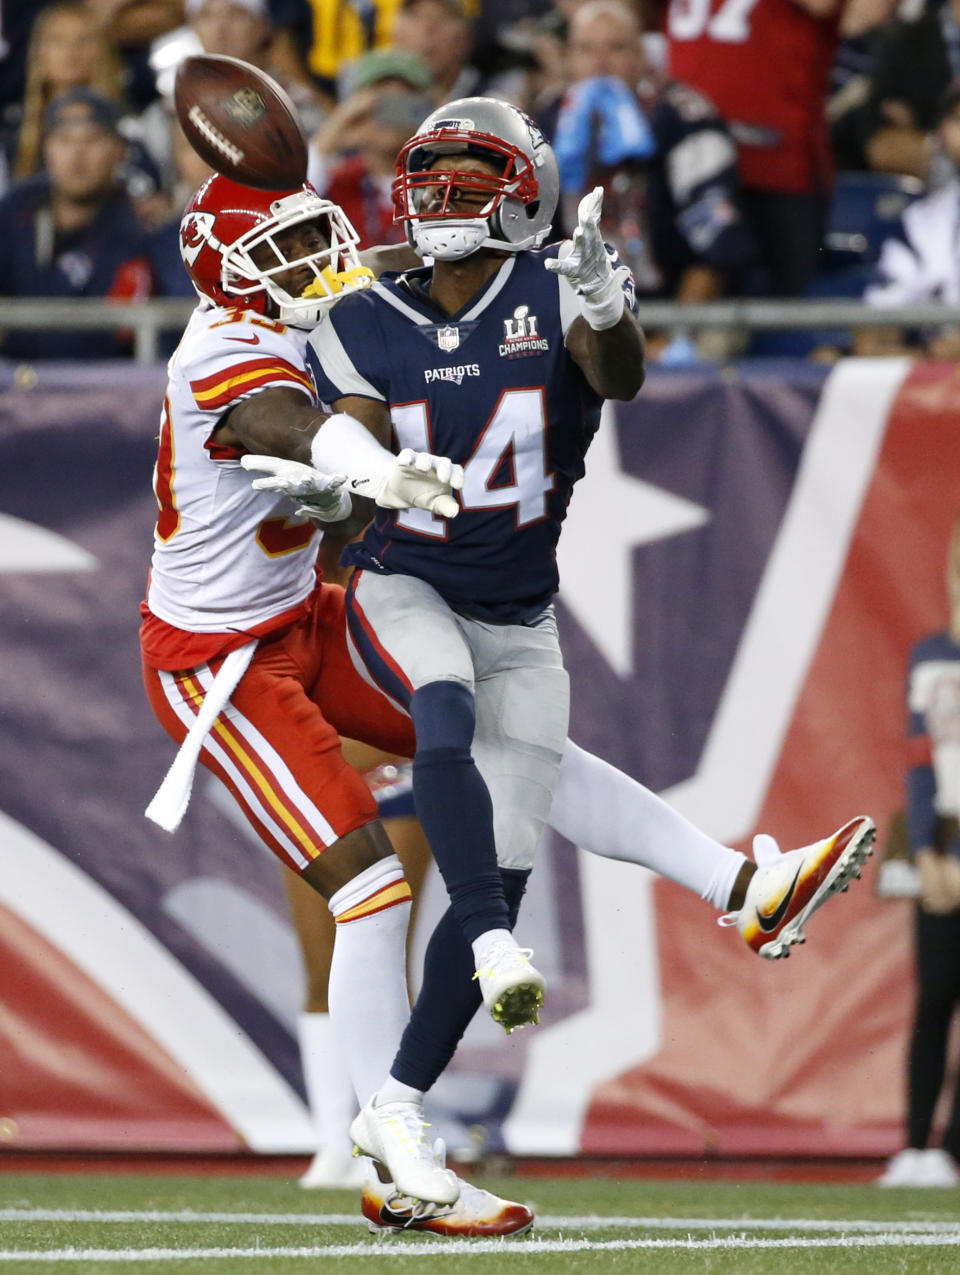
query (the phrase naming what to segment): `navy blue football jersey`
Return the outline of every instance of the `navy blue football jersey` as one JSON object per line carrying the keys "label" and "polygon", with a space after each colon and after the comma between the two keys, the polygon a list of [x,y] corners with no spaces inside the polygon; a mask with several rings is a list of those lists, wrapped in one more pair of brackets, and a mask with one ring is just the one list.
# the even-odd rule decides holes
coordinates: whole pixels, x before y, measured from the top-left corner
{"label": "navy blue football jersey", "polygon": [[344,560],[369,569],[414,575],[429,582],[459,612],[482,619],[519,622],[546,606],[558,587],[555,549],[574,483],[583,475],[585,454],[599,423],[601,401],[565,348],[564,336],[579,312],[571,285],[544,269],[544,259],[559,252],[556,247],[512,256],[458,314],[447,315],[429,297],[430,268],[385,276],[367,291],[348,296],[332,307],[310,339],[309,356],[321,400],[328,403],[356,394],[387,402],[399,446],[446,456],[465,467],[460,515],[448,520],[421,510],[380,511],[360,543],[347,548]]}

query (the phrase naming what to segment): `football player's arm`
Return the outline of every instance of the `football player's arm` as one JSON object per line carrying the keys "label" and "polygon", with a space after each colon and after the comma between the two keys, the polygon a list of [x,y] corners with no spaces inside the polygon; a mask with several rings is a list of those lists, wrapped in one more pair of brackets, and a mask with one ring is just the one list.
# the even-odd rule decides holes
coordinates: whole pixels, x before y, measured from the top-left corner
{"label": "football player's arm", "polygon": [[[310,464],[312,439],[330,417],[311,404],[305,395],[289,387],[277,386],[265,389],[237,404],[222,417],[214,433],[216,442],[228,446],[242,446],[251,453],[275,456]],[[384,404],[375,404],[384,408],[384,421],[373,423],[363,422],[380,445],[390,448],[390,420]],[[348,408],[340,408],[359,420],[364,419]],[[366,403],[370,400],[345,399],[344,402]]]}
{"label": "football player's arm", "polygon": [[308,403],[297,390],[280,386],[265,389],[238,404],[221,421],[213,435],[218,443],[244,447],[250,454],[242,458],[243,467],[269,475],[253,482],[260,489],[281,492],[295,499],[309,501],[320,497],[321,518],[332,512],[338,520],[346,516],[346,495],[368,498],[385,508],[424,508],[443,516],[454,517],[460,508],[451,493],[463,485],[462,470],[447,459],[406,449],[396,457],[390,448],[391,434],[389,412],[382,402],[369,407],[369,400],[344,396],[338,403],[357,404],[363,418],[341,409],[330,417]]}
{"label": "football player's arm", "polygon": [[613,327],[600,331],[594,330],[583,317],[577,318],[567,333],[566,342],[567,350],[583,372],[591,387],[603,398],[625,401],[631,401],[640,389],[645,378],[645,343],[642,329],[631,311],[625,307],[620,319]]}
{"label": "football player's arm", "polygon": [[814,18],[821,19],[829,19],[834,17],[843,6],[844,0],[792,0],[796,7],[804,11]]}
{"label": "football player's arm", "polygon": [[393,245],[377,245],[359,252],[360,262],[378,277],[385,272],[401,272],[423,265],[422,259],[406,243]]}
{"label": "football player's arm", "polygon": [[385,402],[357,395],[349,395],[337,399],[332,405],[335,411],[345,413],[362,422],[384,446],[391,447],[392,426],[388,407]]}
{"label": "football player's arm", "polygon": [[[603,190],[598,187],[582,198],[578,210],[578,225],[571,238],[568,251],[545,261],[546,269],[559,276],[560,302],[567,350],[593,388],[601,397],[630,401],[642,386],[645,374],[643,333],[633,311],[635,300],[631,273],[604,244],[599,227]],[[571,306],[575,317],[570,318]]]}

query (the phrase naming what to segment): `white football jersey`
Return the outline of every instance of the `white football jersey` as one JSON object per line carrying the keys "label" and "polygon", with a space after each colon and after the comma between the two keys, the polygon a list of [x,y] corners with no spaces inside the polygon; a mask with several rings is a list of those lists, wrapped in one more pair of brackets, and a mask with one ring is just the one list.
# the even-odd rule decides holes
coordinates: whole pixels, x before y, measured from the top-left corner
{"label": "white football jersey", "polygon": [[152,614],[179,629],[205,634],[250,629],[300,604],[315,585],[315,563],[322,534],[311,520],[296,516],[293,503],[284,496],[253,489],[253,475],[240,466],[240,451],[217,445],[211,438],[221,417],[234,404],[268,387],[289,386],[301,391],[317,405],[313,381],[304,359],[307,333],[247,312],[201,304],[192,316],[168,367],[168,390],[163,412],[154,481],[159,510],[147,603]]}

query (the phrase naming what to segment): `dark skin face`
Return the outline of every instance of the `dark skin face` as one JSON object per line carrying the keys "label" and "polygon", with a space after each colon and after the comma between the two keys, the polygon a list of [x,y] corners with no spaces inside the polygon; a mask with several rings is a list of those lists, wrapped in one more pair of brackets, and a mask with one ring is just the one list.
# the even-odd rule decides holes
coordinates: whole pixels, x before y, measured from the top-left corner
{"label": "dark skin face", "polygon": [[[507,254],[482,247],[467,257],[451,261],[435,261],[430,289],[432,297],[448,314],[456,313],[500,267]],[[454,171],[471,172],[499,176],[503,169],[500,165],[466,154],[438,156],[430,168],[430,172],[447,173]],[[446,209],[475,217],[490,202],[491,196],[489,192],[453,186]],[[424,203],[424,212],[435,211],[442,207],[444,187],[428,188]]]}
{"label": "dark skin face", "polygon": [[[283,231],[273,238],[287,259],[298,259],[328,247],[328,242],[317,221],[298,224]],[[272,277],[276,284],[294,297],[298,297],[315,278],[312,268],[304,263],[279,272]],[[269,243],[261,243],[251,250],[250,256],[259,269],[267,270],[279,263]],[[266,311],[269,317],[276,317],[278,312],[276,304],[268,296]]]}

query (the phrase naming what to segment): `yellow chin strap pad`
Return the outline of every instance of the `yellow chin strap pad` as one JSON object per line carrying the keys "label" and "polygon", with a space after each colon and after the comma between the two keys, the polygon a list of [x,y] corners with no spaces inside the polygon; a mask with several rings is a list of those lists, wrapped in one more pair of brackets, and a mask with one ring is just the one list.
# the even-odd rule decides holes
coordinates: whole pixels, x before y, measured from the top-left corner
{"label": "yellow chin strap pad", "polygon": [[305,288],[301,295],[304,298],[333,296],[344,290],[354,290],[369,286],[375,279],[374,273],[367,267],[359,266],[340,272],[335,272],[329,264],[321,271],[320,278],[316,279]]}

